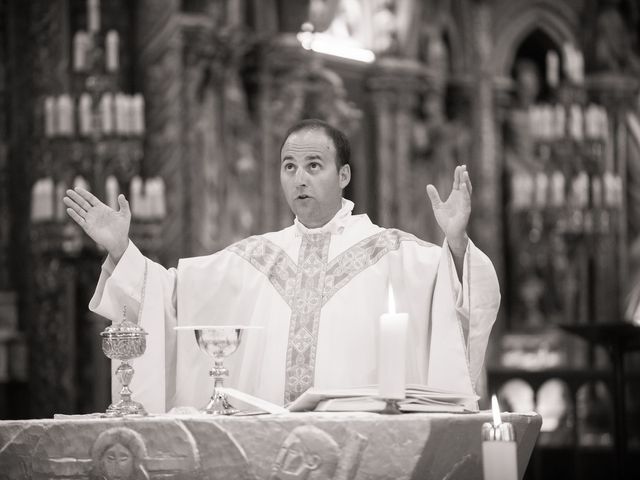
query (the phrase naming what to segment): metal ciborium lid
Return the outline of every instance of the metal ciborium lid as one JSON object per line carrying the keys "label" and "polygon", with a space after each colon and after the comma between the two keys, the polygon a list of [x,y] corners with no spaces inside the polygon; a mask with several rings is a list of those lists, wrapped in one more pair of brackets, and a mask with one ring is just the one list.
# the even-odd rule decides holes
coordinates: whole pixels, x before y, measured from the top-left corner
{"label": "metal ciborium lid", "polygon": [[102,338],[102,350],[107,357],[113,360],[120,360],[121,364],[116,370],[115,374],[122,385],[120,393],[121,400],[109,406],[106,412],[106,416],[119,416],[148,415],[141,403],[131,400],[132,393],[129,388],[134,372],[133,368],[127,361],[141,356],[146,351],[146,338],[147,332],[138,325],[126,319],[126,306],[123,310],[123,320],[116,324],[109,326],[100,334]]}

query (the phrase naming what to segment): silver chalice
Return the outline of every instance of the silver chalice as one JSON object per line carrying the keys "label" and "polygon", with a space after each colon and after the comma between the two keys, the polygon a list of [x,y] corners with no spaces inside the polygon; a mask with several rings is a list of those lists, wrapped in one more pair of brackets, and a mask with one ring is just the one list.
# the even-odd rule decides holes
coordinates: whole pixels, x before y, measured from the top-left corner
{"label": "silver chalice", "polygon": [[222,389],[224,381],[229,375],[229,371],[224,365],[224,358],[229,356],[235,352],[239,346],[243,330],[260,328],[262,327],[232,325],[234,326],[179,326],[174,328],[178,330],[193,330],[199,349],[214,359],[214,365],[209,374],[214,380],[214,389],[212,395],[203,412],[214,415],[230,415],[240,412],[228,400],[227,396]]}
{"label": "silver chalice", "polygon": [[121,362],[115,373],[122,386],[120,393],[121,400],[108,406],[105,416],[113,417],[130,416],[146,416],[147,412],[141,403],[132,400],[132,391],[128,388],[134,373],[133,367],[127,362],[142,355],[146,349],[146,333],[139,325],[126,320],[126,314],[121,322],[108,327],[100,334],[102,338],[102,350],[107,357],[113,360],[120,360]]}

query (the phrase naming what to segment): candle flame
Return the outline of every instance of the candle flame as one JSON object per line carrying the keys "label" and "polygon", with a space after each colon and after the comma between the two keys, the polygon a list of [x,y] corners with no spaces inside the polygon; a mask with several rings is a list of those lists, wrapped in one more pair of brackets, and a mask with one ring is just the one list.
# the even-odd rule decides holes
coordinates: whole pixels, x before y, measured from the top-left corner
{"label": "candle flame", "polygon": [[500,425],[502,422],[500,414],[500,409],[496,395],[492,395],[492,407],[493,421],[494,427]]}
{"label": "candle flame", "polygon": [[388,289],[388,313],[392,314],[396,314],[396,310],[395,299],[392,285],[389,282]]}

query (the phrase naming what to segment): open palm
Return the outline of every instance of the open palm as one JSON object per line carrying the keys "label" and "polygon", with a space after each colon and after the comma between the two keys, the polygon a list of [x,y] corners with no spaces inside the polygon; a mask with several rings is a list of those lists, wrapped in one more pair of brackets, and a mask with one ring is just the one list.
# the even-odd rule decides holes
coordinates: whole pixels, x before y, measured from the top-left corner
{"label": "open palm", "polygon": [[129,205],[123,194],[118,197],[120,209],[116,211],[105,204],[88,191],[81,188],[67,191],[63,201],[67,207],[67,213],[94,241],[103,247],[116,258],[119,258],[127,247],[131,216]]}
{"label": "open palm", "polygon": [[465,165],[456,167],[454,174],[453,188],[450,195],[444,203],[436,189],[433,185],[427,185],[427,193],[431,201],[436,220],[438,224],[448,239],[458,239],[464,237],[467,227],[471,210],[471,194],[472,188],[468,173]]}

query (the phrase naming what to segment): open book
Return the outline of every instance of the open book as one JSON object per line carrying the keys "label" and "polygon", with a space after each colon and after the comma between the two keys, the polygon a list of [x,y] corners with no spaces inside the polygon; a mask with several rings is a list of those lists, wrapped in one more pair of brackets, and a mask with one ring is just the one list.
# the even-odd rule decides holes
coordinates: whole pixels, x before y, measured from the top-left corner
{"label": "open book", "polygon": [[[385,409],[386,402],[378,396],[377,386],[340,389],[324,389],[310,388],[287,407],[291,412],[310,411],[352,411],[379,412]],[[410,384],[406,388],[406,398],[398,401],[399,409],[404,412],[442,412],[473,413],[478,411],[477,401],[479,397],[476,395],[444,391],[421,385]]]}

